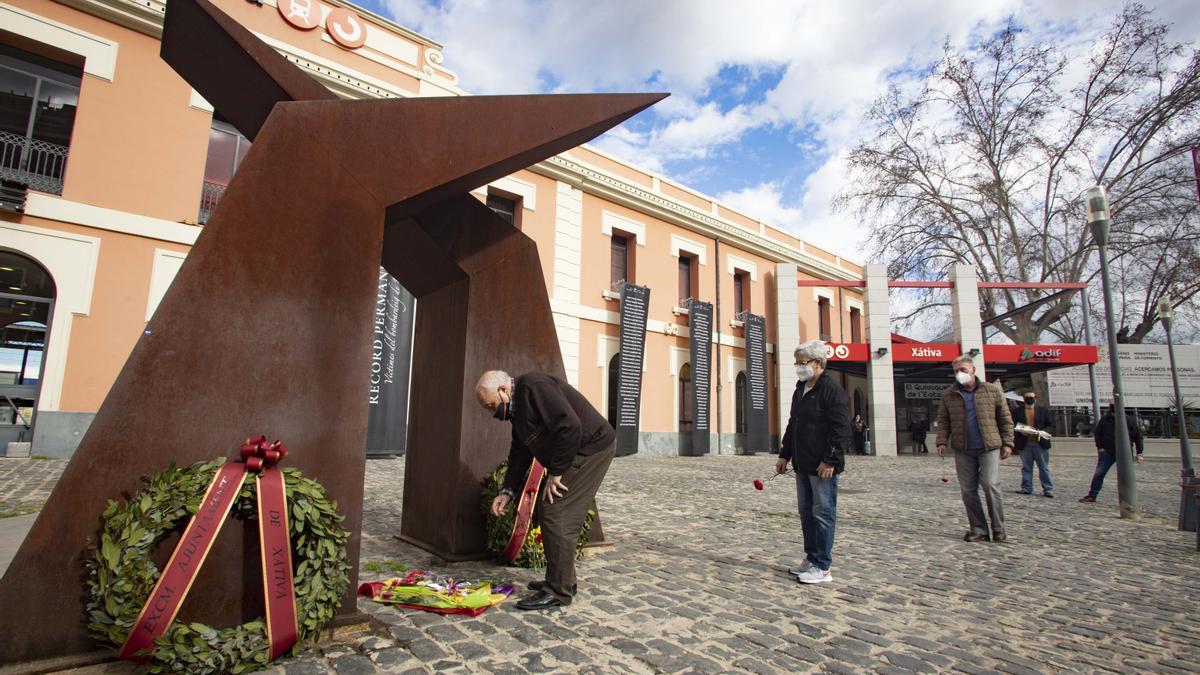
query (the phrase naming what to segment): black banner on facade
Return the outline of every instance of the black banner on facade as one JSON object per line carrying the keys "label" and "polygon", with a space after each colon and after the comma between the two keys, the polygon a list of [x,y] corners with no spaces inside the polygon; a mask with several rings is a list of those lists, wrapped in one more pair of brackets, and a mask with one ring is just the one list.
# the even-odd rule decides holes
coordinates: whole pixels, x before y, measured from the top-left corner
{"label": "black banner on facade", "polygon": [[746,438],[744,449],[746,453],[771,452],[767,406],[765,319],[762,315],[747,314],[744,324],[747,366],[747,391]]}
{"label": "black banner on facade", "polygon": [[704,455],[710,453],[710,393],[712,338],[712,322],[713,308],[711,303],[691,299],[689,306],[690,361],[692,369],[692,400],[680,404],[692,406],[692,432],[691,455]]}
{"label": "black banner on facade", "polygon": [[627,283],[622,286],[620,301],[620,330],[619,347],[620,351],[618,385],[616,440],[616,456],[632,455],[638,451],[640,398],[645,337],[650,288]]}
{"label": "black banner on facade", "polygon": [[389,275],[384,269],[380,267],[372,346],[372,357],[369,376],[367,441],[365,453],[369,456],[401,455],[405,453],[407,428],[407,408],[412,347],[413,314],[414,300],[410,293]]}

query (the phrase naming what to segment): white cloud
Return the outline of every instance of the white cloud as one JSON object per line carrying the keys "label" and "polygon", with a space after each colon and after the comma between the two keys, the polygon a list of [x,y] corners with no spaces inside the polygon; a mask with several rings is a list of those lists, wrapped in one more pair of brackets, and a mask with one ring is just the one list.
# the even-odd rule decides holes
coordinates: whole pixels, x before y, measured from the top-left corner
{"label": "white cloud", "polygon": [[718,200],[729,206],[746,213],[753,214],[760,220],[772,226],[787,229],[795,229],[801,225],[802,209],[783,205],[784,197],[777,183],[767,182],[737,191],[725,192],[717,196]]}

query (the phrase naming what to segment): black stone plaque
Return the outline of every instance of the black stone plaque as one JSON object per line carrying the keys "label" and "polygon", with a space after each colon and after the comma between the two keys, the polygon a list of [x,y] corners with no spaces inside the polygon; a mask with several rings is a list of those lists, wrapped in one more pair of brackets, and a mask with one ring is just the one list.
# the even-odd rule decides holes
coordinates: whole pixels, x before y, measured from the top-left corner
{"label": "black stone plaque", "polygon": [[761,315],[747,314],[744,324],[747,366],[748,405],[746,423],[746,440],[744,449],[745,453],[771,452],[767,406],[765,318]]}
{"label": "black stone plaque", "polygon": [[414,299],[410,293],[384,270],[380,268],[372,338],[372,360],[370,366],[368,398],[368,420],[366,450],[368,456],[404,455],[406,443],[410,364],[411,360]]}
{"label": "black stone plaque", "polygon": [[622,286],[620,301],[620,354],[619,363],[616,455],[620,456],[633,454],[638,451],[640,399],[643,360],[650,288],[627,283]]}
{"label": "black stone plaque", "polygon": [[713,308],[711,303],[691,300],[689,306],[690,358],[692,369],[692,400],[680,404],[692,406],[692,434],[691,455],[702,455],[710,453],[710,394]]}

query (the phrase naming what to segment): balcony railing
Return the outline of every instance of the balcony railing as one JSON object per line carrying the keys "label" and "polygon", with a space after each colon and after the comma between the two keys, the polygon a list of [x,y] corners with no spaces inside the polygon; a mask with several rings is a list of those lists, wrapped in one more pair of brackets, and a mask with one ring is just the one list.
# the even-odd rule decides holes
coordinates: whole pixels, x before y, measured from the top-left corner
{"label": "balcony railing", "polygon": [[222,184],[204,181],[202,187],[202,192],[198,219],[198,223],[202,225],[205,224],[226,190],[227,186]]}
{"label": "balcony railing", "polygon": [[8,132],[0,131],[0,178],[16,181],[27,185],[30,189],[55,194],[61,195],[69,148],[51,143]]}

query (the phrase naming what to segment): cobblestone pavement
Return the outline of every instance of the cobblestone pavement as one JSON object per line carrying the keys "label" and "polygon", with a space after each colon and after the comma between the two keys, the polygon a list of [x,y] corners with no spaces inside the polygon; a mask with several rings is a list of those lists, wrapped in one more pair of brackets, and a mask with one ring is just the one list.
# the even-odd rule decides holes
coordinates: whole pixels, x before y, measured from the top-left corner
{"label": "cobblestone pavement", "polygon": [[15,516],[38,511],[45,502],[66,465],[65,461],[21,458],[0,458],[0,518]]}
{"label": "cobblestone pavement", "polygon": [[[617,546],[579,562],[580,595],[571,607],[538,613],[519,612],[511,601],[476,618],[448,617],[381,606],[362,599],[358,606],[375,619],[376,634],[343,637],[276,666],[273,673],[474,672],[518,673],[787,672],[1200,672],[1200,559],[1193,534],[1175,531],[1178,464],[1151,461],[1139,466],[1140,521],[1117,518],[1115,468],[1098,504],[1080,504],[1095,462],[1088,458],[1056,458],[1053,465],[1059,498],[1017,495],[1019,463],[1009,460],[1001,465],[1009,538],[1004,544],[962,542],[966,524],[950,458],[945,462],[946,484],[938,457],[852,458],[841,485],[832,585],[800,586],[783,571],[802,555],[793,485],[783,476],[756,492],[751,481],[769,476],[773,457],[629,458],[615,460],[598,499],[606,533]],[[461,576],[502,577],[522,584],[539,574],[481,563],[445,564],[398,540],[404,460],[368,461],[362,578],[379,579],[365,564],[392,562]]]}

